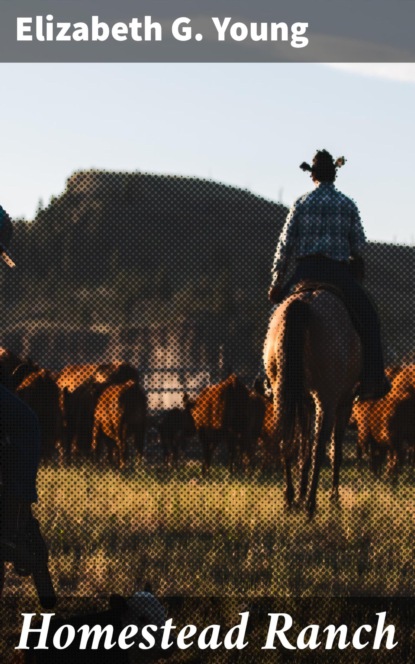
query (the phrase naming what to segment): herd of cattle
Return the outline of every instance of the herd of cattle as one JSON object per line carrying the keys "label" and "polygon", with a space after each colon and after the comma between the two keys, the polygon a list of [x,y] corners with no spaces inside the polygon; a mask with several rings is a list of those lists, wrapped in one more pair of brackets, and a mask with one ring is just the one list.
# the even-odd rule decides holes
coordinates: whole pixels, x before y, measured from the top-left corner
{"label": "herd of cattle", "polygon": [[375,474],[379,474],[386,459],[388,463],[388,470],[390,474],[396,475],[406,460],[415,466],[415,364],[408,364],[401,367],[389,367],[386,371],[392,385],[391,391],[382,399],[354,404],[352,413],[351,424],[358,430],[357,449],[357,455],[360,459],[364,453],[368,456],[372,470]]}
{"label": "herd of cattle", "polygon": [[[146,442],[151,439],[159,445],[165,463],[177,464],[189,441],[199,439],[203,474],[208,473],[216,448],[226,450],[229,472],[244,468],[253,468],[258,463],[270,470],[279,465],[279,454],[275,434],[274,404],[260,382],[251,391],[234,373],[219,383],[205,387],[193,401],[184,394],[182,408],[176,407],[156,417],[149,414],[146,394],[141,386],[137,369],[126,363],[95,364],[68,366],[56,374],[37,366],[31,360],[23,360],[6,349],[0,349],[0,382],[29,404],[38,417],[42,435],[42,456],[45,462],[58,456],[63,463],[83,458],[98,459],[105,457],[122,470],[131,454],[143,456]],[[393,386],[391,392],[380,401],[357,403],[353,406],[350,428],[357,428],[357,455],[368,455],[372,470],[378,474],[387,459],[389,471],[396,474],[405,461],[415,462],[415,364],[387,370]]]}

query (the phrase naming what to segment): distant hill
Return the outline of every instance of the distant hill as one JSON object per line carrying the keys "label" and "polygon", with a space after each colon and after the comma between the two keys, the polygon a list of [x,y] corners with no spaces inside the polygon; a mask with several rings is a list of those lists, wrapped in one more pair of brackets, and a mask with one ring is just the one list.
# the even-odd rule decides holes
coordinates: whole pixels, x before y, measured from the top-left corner
{"label": "distant hill", "polygon": [[[262,342],[270,310],[267,299],[271,265],[276,244],[287,210],[284,206],[258,197],[247,191],[202,179],[147,174],[89,171],[76,173],[68,179],[66,189],[30,222],[17,221],[13,252],[19,268],[12,276],[2,273],[2,314],[8,328],[45,323],[87,329],[99,325],[127,328],[139,325],[169,325],[188,320],[211,361],[216,361],[219,347],[224,363],[245,372],[254,372],[260,364]],[[413,300],[414,248],[372,244],[368,253],[368,285],[380,306],[384,320],[385,336],[391,355],[400,357],[413,351],[414,311]]]}
{"label": "distant hill", "polygon": [[[268,274],[276,239],[286,211],[284,207],[259,198],[247,191],[209,181],[192,178],[150,175],[138,173],[80,172],[68,178],[66,190],[44,210],[39,212],[29,234],[40,250],[54,248],[56,256],[47,255],[49,265],[58,269],[77,283],[99,284],[107,280],[109,270],[120,269],[149,273],[154,278],[161,269],[166,270],[173,289],[185,284],[189,278],[197,279],[224,267],[230,268],[236,277],[246,283],[251,281],[250,270],[263,270]],[[47,273],[45,254],[40,254],[38,275]],[[26,248],[18,242],[17,253],[24,252]]]}

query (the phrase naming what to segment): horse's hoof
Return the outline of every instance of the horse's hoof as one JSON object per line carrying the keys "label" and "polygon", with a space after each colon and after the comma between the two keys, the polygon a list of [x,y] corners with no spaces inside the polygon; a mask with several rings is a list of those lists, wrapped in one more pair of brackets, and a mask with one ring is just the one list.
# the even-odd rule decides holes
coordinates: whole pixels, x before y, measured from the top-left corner
{"label": "horse's hoof", "polygon": [[294,497],[285,495],[284,498],[284,502],[285,510],[287,511],[291,511],[294,505]]}
{"label": "horse's hoof", "polygon": [[329,498],[332,503],[338,503],[340,498],[338,490],[333,490],[330,495],[330,498]]}
{"label": "horse's hoof", "polygon": [[330,503],[332,508],[340,511],[342,508],[339,496],[335,496],[335,497],[330,496]]}
{"label": "horse's hoof", "polygon": [[302,494],[300,494],[297,498],[296,503],[299,508],[302,507],[300,508],[304,507],[306,498],[306,496]]}
{"label": "horse's hoof", "polygon": [[284,495],[285,505],[287,509],[291,509],[293,507],[294,501],[294,496],[292,495],[288,495],[290,496]]}

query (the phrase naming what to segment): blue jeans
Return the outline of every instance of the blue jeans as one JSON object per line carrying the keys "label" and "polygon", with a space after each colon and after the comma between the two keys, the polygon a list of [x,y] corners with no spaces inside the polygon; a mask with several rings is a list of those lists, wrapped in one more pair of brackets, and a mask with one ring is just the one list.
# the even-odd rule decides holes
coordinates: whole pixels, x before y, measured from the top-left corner
{"label": "blue jeans", "polygon": [[3,485],[4,490],[23,500],[30,502],[37,502],[36,480],[41,448],[41,436],[37,417],[27,404],[0,384],[0,441],[7,440],[7,444],[3,445],[1,454],[2,460],[1,468]]}

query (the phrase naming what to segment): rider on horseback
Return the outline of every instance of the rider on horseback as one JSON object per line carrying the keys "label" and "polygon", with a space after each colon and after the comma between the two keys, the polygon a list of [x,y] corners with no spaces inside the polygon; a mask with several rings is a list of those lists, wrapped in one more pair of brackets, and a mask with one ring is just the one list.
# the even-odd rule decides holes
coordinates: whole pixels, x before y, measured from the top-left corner
{"label": "rider on horseback", "polygon": [[[14,563],[17,570],[23,573],[30,571],[34,555],[33,542],[37,542],[37,524],[31,513],[31,503],[37,502],[36,479],[40,453],[40,431],[37,417],[27,405],[4,386],[0,384],[0,556],[0,560],[8,560]],[[7,213],[0,206],[0,256],[9,267],[14,267],[14,263],[6,252],[13,234],[13,225]]]}
{"label": "rider on horseback", "polygon": [[[358,398],[362,400],[382,398],[390,389],[390,384],[385,375],[378,315],[370,299],[352,271],[352,265],[359,270],[363,279],[364,265],[361,253],[367,243],[356,204],[334,187],[337,169],[345,164],[345,159],[341,157],[335,161],[326,150],[316,151],[312,166],[304,162],[300,167],[305,171],[309,171],[316,188],[296,200],[287,217],[277,248],[272,271],[273,278],[268,297],[277,304],[290,294],[293,287],[301,282],[309,282],[334,286],[339,291],[346,306],[352,315],[363,346],[363,368]],[[283,288],[282,284],[291,255],[296,258],[296,267],[293,276]]]}

